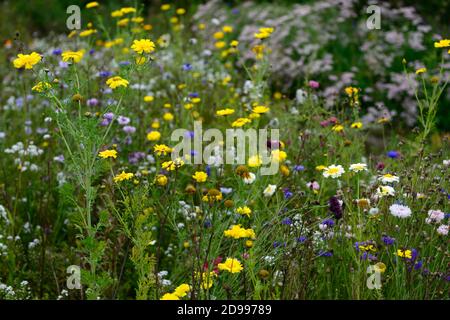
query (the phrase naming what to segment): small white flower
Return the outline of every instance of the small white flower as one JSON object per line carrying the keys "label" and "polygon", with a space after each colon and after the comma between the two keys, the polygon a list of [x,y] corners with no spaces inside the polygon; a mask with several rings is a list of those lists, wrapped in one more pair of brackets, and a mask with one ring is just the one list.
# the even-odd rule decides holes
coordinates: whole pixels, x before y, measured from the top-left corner
{"label": "small white flower", "polygon": [[450,167],[450,160],[443,160],[443,165],[449,167]]}
{"label": "small white flower", "polygon": [[389,174],[385,174],[382,176],[378,179],[384,183],[388,183],[399,182],[399,177],[396,176],[388,173]]}
{"label": "small white flower", "polygon": [[377,195],[381,197],[384,196],[394,196],[395,194],[395,189],[389,186],[380,186],[377,190]]}
{"label": "small white flower", "polygon": [[392,215],[401,218],[406,218],[410,216],[411,216],[412,213],[410,208],[406,206],[397,204],[393,204],[389,208]]}
{"label": "small white flower", "polygon": [[243,181],[244,181],[245,184],[251,184],[255,181],[256,177],[256,175],[255,174],[250,172],[249,174],[248,172],[248,176],[244,177]]}
{"label": "small white flower", "polygon": [[345,172],[344,168],[340,165],[329,165],[331,166],[327,167],[323,170],[323,176],[327,178],[329,177],[333,178],[337,178],[341,176]]}
{"label": "small white flower", "polygon": [[367,171],[367,164],[363,163],[358,163],[354,164],[351,164],[349,168],[350,171],[354,172]]}
{"label": "small white flower", "polygon": [[266,197],[270,197],[275,193],[277,186],[275,185],[269,184],[265,189],[263,192],[264,196]]}
{"label": "small white flower", "polygon": [[449,226],[447,225],[442,225],[437,228],[437,232],[441,235],[448,235],[449,230]]}

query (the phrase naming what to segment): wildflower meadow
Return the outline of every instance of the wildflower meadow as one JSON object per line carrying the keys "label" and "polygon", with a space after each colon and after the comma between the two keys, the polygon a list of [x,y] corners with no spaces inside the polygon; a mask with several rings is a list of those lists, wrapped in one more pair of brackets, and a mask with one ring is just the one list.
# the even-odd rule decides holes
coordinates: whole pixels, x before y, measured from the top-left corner
{"label": "wildflower meadow", "polygon": [[[27,1],[6,1],[0,4],[4,19],[16,20],[1,24],[0,91],[0,299],[15,300],[342,300],[448,300],[450,296],[450,254],[449,247],[450,201],[450,46],[448,23],[413,2],[341,0],[296,1],[153,1],[73,1]],[[448,1],[439,1],[439,5],[448,9]]]}

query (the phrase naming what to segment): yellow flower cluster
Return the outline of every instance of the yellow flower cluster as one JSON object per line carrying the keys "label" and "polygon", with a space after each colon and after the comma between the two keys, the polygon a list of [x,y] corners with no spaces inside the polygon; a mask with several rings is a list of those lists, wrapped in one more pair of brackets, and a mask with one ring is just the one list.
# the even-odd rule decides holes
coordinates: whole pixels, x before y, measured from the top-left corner
{"label": "yellow flower cluster", "polygon": [[219,263],[218,266],[219,270],[222,270],[227,271],[231,273],[238,273],[242,271],[243,269],[243,267],[239,260],[238,260],[234,258],[227,258],[225,262],[223,263]]}
{"label": "yellow flower cluster", "polygon": [[256,235],[253,229],[246,229],[241,227],[241,225],[234,225],[229,229],[224,231],[224,236],[236,239],[245,238],[256,238]]}
{"label": "yellow flower cluster", "polygon": [[32,54],[18,54],[17,58],[13,61],[13,64],[15,68],[19,69],[23,68],[28,69],[32,69],[34,65],[41,61],[41,57],[38,53],[34,52],[30,53]]}
{"label": "yellow flower cluster", "polygon": [[162,296],[160,300],[179,300],[187,295],[187,294],[191,289],[191,287],[187,284],[182,284],[176,288],[173,293],[167,293]]}

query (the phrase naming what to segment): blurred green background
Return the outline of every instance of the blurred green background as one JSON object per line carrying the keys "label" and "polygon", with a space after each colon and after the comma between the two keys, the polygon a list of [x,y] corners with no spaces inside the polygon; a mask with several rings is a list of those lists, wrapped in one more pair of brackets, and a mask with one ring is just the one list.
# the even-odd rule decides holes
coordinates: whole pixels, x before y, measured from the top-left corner
{"label": "blurred green background", "polygon": [[[89,21],[90,15],[89,10],[83,10],[85,4],[91,1],[69,0],[9,0],[0,2],[0,10],[2,13],[2,19],[0,19],[0,26],[2,41],[13,37],[17,31],[26,36],[34,33],[47,34],[51,32],[66,32],[65,22],[67,18],[66,9],[69,5],[78,4],[82,10],[82,18]],[[409,0],[392,0],[388,2],[398,5],[409,5],[414,6],[425,19],[427,23],[433,26],[443,34],[448,34],[450,26],[450,0],[429,0],[425,1]],[[158,9],[162,3],[174,3],[193,11],[197,5],[208,2],[204,0],[174,1],[146,0],[137,1],[135,0],[119,0],[115,1],[99,1],[103,7],[108,7],[112,10],[122,6],[133,6],[137,3],[141,3],[145,6],[145,11],[149,16]],[[253,2],[261,2],[283,4],[306,3],[314,2],[314,0],[262,0]],[[227,1],[223,0],[224,5],[232,6],[242,1]],[[367,3],[367,1],[359,1],[360,5]]]}

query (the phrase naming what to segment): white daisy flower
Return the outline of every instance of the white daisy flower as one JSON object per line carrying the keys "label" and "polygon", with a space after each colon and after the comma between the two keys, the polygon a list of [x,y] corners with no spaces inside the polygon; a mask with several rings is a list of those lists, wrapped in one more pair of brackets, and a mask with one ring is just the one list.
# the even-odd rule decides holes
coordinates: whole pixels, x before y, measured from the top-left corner
{"label": "white daisy flower", "polygon": [[389,174],[385,174],[382,176],[378,179],[384,183],[388,183],[399,182],[399,177],[396,176],[388,173]]}
{"label": "white daisy flower", "polygon": [[270,197],[275,193],[277,186],[275,185],[269,184],[265,189],[263,192],[264,196],[266,197]]}
{"label": "white daisy flower", "polygon": [[330,165],[330,166],[325,168],[323,171],[323,176],[327,178],[329,177],[334,178],[338,178],[345,172],[344,168],[340,165]]}
{"label": "white daisy flower", "polygon": [[349,168],[350,171],[354,172],[367,171],[367,164],[363,163],[358,163],[354,164],[351,164]]}

